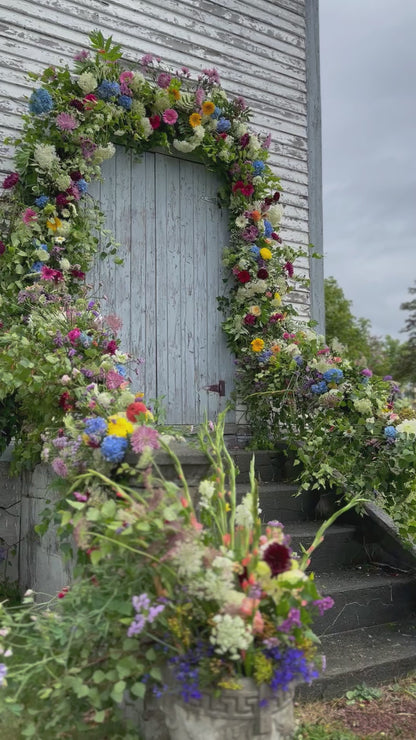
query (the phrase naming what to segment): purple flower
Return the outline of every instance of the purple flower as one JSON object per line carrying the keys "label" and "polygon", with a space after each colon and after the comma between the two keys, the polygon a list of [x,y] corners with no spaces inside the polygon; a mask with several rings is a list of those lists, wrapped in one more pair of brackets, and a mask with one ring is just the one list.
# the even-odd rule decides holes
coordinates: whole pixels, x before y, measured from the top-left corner
{"label": "purple flower", "polygon": [[142,454],[146,448],[155,449],[159,449],[158,432],[154,428],[142,425],[136,428],[131,437],[131,447],[136,454]]}
{"label": "purple flower", "polygon": [[283,632],[288,632],[290,631],[295,627],[301,628],[301,622],[300,613],[299,609],[295,608],[291,608],[289,611],[288,616],[278,627],[279,630]]}
{"label": "purple flower", "polygon": [[150,600],[147,594],[143,593],[139,596],[133,596],[132,599],[132,605],[136,612],[140,612],[143,609],[148,609],[150,605]]}
{"label": "purple flower", "polygon": [[158,77],[157,79],[157,83],[159,87],[164,89],[169,87],[171,80],[171,75],[167,73],[162,72]]}
{"label": "purple flower", "polygon": [[329,596],[327,596],[320,599],[313,601],[313,605],[317,607],[320,615],[321,617],[325,611],[333,607],[334,603],[334,600]]}
{"label": "purple flower", "polygon": [[0,663],[0,686],[4,683],[8,670],[6,665],[4,663]]}
{"label": "purple flower", "polygon": [[66,478],[68,475],[68,469],[65,463],[62,459],[58,457],[58,458],[54,459],[52,463],[52,467],[55,472],[59,477]]}
{"label": "purple flower", "polygon": [[5,189],[10,189],[14,187],[17,183],[19,180],[19,174],[16,172],[9,174],[4,180],[1,186]]}
{"label": "purple flower", "polygon": [[361,371],[361,373],[362,375],[368,378],[372,377],[373,376],[373,372],[368,368],[366,368]]}
{"label": "purple flower", "polygon": [[85,61],[89,56],[89,51],[85,50],[81,50],[74,55],[73,59],[76,61]]}
{"label": "purple flower", "polygon": [[75,117],[68,113],[62,112],[57,116],[56,121],[56,126],[62,131],[71,131],[75,129],[79,126],[79,122],[75,118]]}
{"label": "purple flower", "polygon": [[242,233],[242,237],[245,241],[249,242],[253,242],[258,237],[259,233],[258,228],[253,225],[249,225],[251,226],[246,227]]}

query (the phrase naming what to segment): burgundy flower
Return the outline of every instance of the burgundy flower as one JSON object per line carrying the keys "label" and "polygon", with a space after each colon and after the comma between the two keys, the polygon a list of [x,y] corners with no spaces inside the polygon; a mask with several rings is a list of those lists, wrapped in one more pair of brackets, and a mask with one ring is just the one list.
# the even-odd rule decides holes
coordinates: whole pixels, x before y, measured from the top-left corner
{"label": "burgundy flower", "polygon": [[83,176],[81,172],[79,171],[72,171],[71,173],[70,171],[70,176],[72,180],[72,181],[76,182],[80,180]]}
{"label": "burgundy flower", "polygon": [[264,200],[264,202],[266,206],[270,206],[273,202],[273,197],[271,196],[267,196]]}
{"label": "burgundy flower", "polygon": [[4,189],[10,189],[14,187],[17,183],[19,180],[19,174],[16,172],[9,174],[4,180],[2,185]]}
{"label": "burgundy flower", "polygon": [[77,279],[81,279],[81,280],[85,278],[85,273],[82,271],[75,268],[71,269],[71,276]]}
{"label": "burgundy flower", "polygon": [[240,146],[241,148],[245,148],[249,143],[250,139],[250,135],[247,133],[245,133],[240,139]]}
{"label": "burgundy flower", "polygon": [[251,278],[249,271],[245,270],[241,270],[237,275],[237,278],[240,283],[244,284],[250,282]]}
{"label": "burgundy flower", "polygon": [[58,404],[64,411],[65,412],[67,412],[73,409],[72,400],[68,391],[64,391],[61,395],[59,399]]}
{"label": "burgundy flower", "polygon": [[118,345],[116,341],[114,340],[110,340],[112,341],[109,341],[106,347],[106,353],[113,355],[115,354],[118,348]]}
{"label": "burgundy flower", "polygon": [[98,98],[92,93],[88,93],[83,99],[86,111],[87,110],[91,110],[96,106],[94,105],[98,102]]}
{"label": "burgundy flower", "polygon": [[274,240],[279,242],[280,244],[282,241],[282,240],[278,233],[274,231],[271,234],[271,238]]}
{"label": "burgundy flower", "polygon": [[292,277],[294,273],[294,269],[293,264],[289,261],[287,261],[284,266],[284,268],[287,272],[289,277]]}
{"label": "burgundy flower", "polygon": [[280,192],[278,191],[276,191],[273,196],[273,200],[276,202],[279,201],[280,197]]}
{"label": "burgundy flower", "polygon": [[232,189],[233,193],[237,193],[240,190],[241,194],[248,198],[252,195],[254,191],[254,187],[251,183],[245,184],[243,181],[239,180],[233,185]]}
{"label": "burgundy flower", "polygon": [[68,202],[67,196],[63,193],[59,193],[56,197],[55,201],[58,208],[65,208],[68,204],[69,200]]}
{"label": "burgundy flower", "polygon": [[0,256],[3,255],[6,249],[6,246],[3,241],[0,241]]}
{"label": "burgundy flower", "polygon": [[247,325],[254,325],[256,322],[256,317],[252,314],[248,313],[244,318],[244,324]]}
{"label": "burgundy flower", "polygon": [[280,313],[276,313],[271,316],[270,315],[269,323],[275,323],[280,320],[282,320],[284,319],[284,315]]}
{"label": "burgundy flower", "polygon": [[56,283],[63,281],[64,278],[62,272],[58,270],[50,268],[44,265],[43,266],[41,272],[41,278],[44,280],[52,280]]}
{"label": "burgundy flower", "polygon": [[260,279],[267,279],[268,275],[268,271],[264,268],[260,268],[257,273],[257,277]]}
{"label": "burgundy flower", "polygon": [[73,99],[69,102],[69,106],[73,107],[79,111],[81,112],[84,111],[84,105],[82,101],[78,99]]}
{"label": "burgundy flower", "polygon": [[291,550],[286,546],[277,542],[273,542],[263,551],[263,559],[269,566],[273,577],[290,569],[291,565]]}
{"label": "burgundy flower", "polygon": [[150,124],[153,130],[154,130],[160,127],[161,123],[161,120],[160,116],[156,115],[154,115],[149,118],[149,120]]}

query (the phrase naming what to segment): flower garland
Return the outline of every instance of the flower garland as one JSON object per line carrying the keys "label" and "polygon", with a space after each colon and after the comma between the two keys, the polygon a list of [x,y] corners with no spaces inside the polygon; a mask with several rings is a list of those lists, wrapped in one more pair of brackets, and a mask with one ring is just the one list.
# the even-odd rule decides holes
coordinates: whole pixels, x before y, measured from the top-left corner
{"label": "flower garland", "polygon": [[[223,325],[230,347],[238,357],[257,357],[259,363],[272,362],[289,316],[297,313],[287,300],[293,285],[293,262],[300,253],[284,245],[278,232],[283,211],[280,202],[281,185],[267,164],[270,136],[262,137],[248,129],[249,111],[242,98],[228,100],[215,69],[204,69],[194,82],[185,66],[173,73],[151,54],[140,59],[141,71],[125,68],[119,46],[96,31],[90,35],[92,51],[81,51],[75,58],[75,71],[50,67],[40,75],[29,75],[41,84],[31,95],[22,138],[16,141],[16,171],[8,175],[3,182],[3,213],[0,219],[0,287],[3,298],[1,309],[2,326],[9,332],[27,318],[19,296],[36,282],[45,288],[63,283],[74,298],[82,291],[86,271],[90,268],[98,243],[95,233],[102,227],[103,215],[87,195],[89,183],[100,175],[101,163],[115,154],[115,144],[123,145],[139,155],[157,146],[184,153],[194,152],[202,162],[221,175],[225,183],[220,194],[228,206],[230,215],[230,243],[224,254],[224,264],[229,269],[233,283],[229,297],[220,297],[220,306],[227,313]],[[3,397],[15,391],[12,378],[4,387]]]}

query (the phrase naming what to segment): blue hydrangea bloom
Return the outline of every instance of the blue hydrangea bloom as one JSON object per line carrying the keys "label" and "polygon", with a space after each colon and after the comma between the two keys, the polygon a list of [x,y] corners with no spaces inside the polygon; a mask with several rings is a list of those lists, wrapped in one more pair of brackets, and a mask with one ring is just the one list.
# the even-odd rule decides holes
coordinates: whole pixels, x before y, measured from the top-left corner
{"label": "blue hydrangea bloom", "polygon": [[76,185],[80,193],[84,193],[86,192],[88,188],[88,184],[85,179],[81,178],[81,179],[77,181]]}
{"label": "blue hydrangea bloom", "polygon": [[222,112],[222,110],[217,106],[216,106],[214,111],[211,115],[211,118],[218,119],[220,116]]}
{"label": "blue hydrangea bloom", "polygon": [[113,435],[109,435],[104,438],[101,447],[101,453],[106,461],[115,463],[119,462],[123,459],[128,446],[128,442],[126,438]]}
{"label": "blue hydrangea bloom", "polygon": [[384,436],[389,439],[395,439],[397,436],[397,432],[396,428],[392,425],[391,425],[384,427]]}
{"label": "blue hydrangea bloom", "polygon": [[118,103],[119,105],[127,110],[130,110],[132,105],[132,98],[126,95],[120,95],[118,98]]}
{"label": "blue hydrangea bloom", "polygon": [[43,243],[41,244],[40,244],[38,248],[39,248],[47,252],[49,251],[48,248],[49,247],[45,244]]}
{"label": "blue hydrangea bloom", "polygon": [[261,160],[254,160],[252,164],[255,176],[261,176],[265,168],[265,163]]}
{"label": "blue hydrangea bloom", "polygon": [[126,377],[127,373],[125,366],[120,364],[116,364],[115,367],[115,368],[120,376],[121,375],[122,377]]}
{"label": "blue hydrangea bloom", "polygon": [[85,432],[87,435],[104,434],[107,430],[107,423],[104,418],[100,417],[93,417],[85,419]]}
{"label": "blue hydrangea bloom", "polygon": [[317,394],[315,395],[320,395],[326,392],[328,389],[326,382],[323,380],[311,385],[310,389],[312,393]]}
{"label": "blue hydrangea bloom", "polygon": [[29,110],[31,114],[40,115],[46,113],[52,110],[54,106],[53,100],[50,94],[45,88],[40,88],[33,92],[30,98],[29,103]]}
{"label": "blue hydrangea bloom", "polygon": [[264,236],[266,237],[270,237],[273,231],[274,230],[272,225],[268,220],[264,219]]}
{"label": "blue hydrangea bloom", "polygon": [[43,266],[43,262],[39,261],[37,261],[32,265],[31,270],[33,272],[41,272]]}
{"label": "blue hydrangea bloom", "polygon": [[35,205],[40,208],[44,208],[49,201],[49,197],[45,195],[39,195],[35,200]]}
{"label": "blue hydrangea bloom", "polygon": [[223,117],[220,117],[217,124],[217,132],[219,133],[223,133],[229,131],[231,127],[231,122],[227,119]]}
{"label": "blue hydrangea bloom", "polygon": [[323,373],[323,378],[328,382],[332,382],[339,383],[343,378],[343,371],[339,368],[331,368],[329,369]]}
{"label": "blue hydrangea bloom", "polygon": [[273,353],[269,350],[265,350],[258,354],[258,360],[262,363],[264,363],[268,362]]}
{"label": "blue hydrangea bloom", "polygon": [[97,89],[97,96],[104,100],[109,100],[114,97],[120,96],[120,86],[117,82],[113,81],[103,80]]}
{"label": "blue hydrangea bloom", "polygon": [[303,360],[302,356],[298,355],[299,356],[294,357],[294,360],[299,367],[301,367],[303,364]]}
{"label": "blue hydrangea bloom", "polygon": [[256,256],[254,257],[259,257],[260,255],[260,250],[258,246],[256,245],[252,245],[250,249],[250,252]]}

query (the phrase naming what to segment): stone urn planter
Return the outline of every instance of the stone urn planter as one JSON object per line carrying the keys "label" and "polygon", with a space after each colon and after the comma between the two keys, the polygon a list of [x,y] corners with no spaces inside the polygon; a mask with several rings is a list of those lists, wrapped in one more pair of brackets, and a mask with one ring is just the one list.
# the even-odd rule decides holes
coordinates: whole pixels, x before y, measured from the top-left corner
{"label": "stone urn planter", "polygon": [[242,688],[238,690],[223,689],[219,697],[206,693],[201,700],[192,700],[186,703],[173,694],[166,693],[161,700],[161,708],[165,716],[165,723],[170,740],[224,740],[292,740],[294,729],[293,703],[294,687],[284,692],[272,692],[267,686],[259,687],[253,680],[245,678],[239,681]]}

